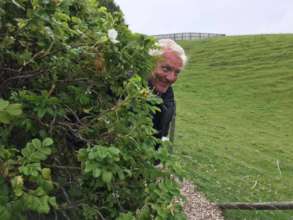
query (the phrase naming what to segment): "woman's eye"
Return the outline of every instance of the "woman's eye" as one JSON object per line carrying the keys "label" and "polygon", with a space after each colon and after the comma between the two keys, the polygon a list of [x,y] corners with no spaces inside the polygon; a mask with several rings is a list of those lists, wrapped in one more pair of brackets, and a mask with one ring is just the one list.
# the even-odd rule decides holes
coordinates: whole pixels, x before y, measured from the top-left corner
{"label": "woman's eye", "polygon": [[164,72],[169,72],[170,70],[170,68],[166,66],[163,66],[162,69]]}

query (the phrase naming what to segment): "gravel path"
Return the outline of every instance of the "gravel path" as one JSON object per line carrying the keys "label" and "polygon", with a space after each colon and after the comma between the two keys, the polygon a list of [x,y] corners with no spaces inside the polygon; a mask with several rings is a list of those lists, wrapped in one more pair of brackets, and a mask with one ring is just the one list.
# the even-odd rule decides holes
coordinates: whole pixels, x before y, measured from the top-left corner
{"label": "gravel path", "polygon": [[188,219],[189,220],[224,220],[224,218],[221,211],[218,207],[211,203],[206,199],[204,195],[197,191],[196,188],[191,182],[184,180],[182,184],[181,185],[181,194],[186,197],[187,200],[183,207]]}

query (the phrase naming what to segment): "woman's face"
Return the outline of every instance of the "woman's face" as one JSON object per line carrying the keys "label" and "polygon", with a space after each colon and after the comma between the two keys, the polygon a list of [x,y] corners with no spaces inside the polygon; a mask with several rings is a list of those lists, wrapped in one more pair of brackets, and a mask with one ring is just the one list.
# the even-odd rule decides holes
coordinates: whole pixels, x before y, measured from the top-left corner
{"label": "woman's face", "polygon": [[183,63],[181,59],[178,55],[171,51],[165,51],[162,56],[162,59],[158,61],[157,65],[152,73],[151,80],[151,82],[156,92],[161,93],[161,94],[166,92],[169,87],[177,80],[178,75],[183,67]]}

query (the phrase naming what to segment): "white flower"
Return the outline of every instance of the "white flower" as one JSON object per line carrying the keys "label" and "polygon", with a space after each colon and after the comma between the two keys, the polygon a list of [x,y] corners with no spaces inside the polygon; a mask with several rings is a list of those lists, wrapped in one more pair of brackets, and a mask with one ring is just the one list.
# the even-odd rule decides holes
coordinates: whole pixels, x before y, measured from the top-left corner
{"label": "white flower", "polygon": [[119,42],[117,39],[118,33],[115,29],[109,29],[108,32],[108,36],[110,41],[115,44]]}
{"label": "white flower", "polygon": [[169,138],[164,136],[161,138],[161,141],[166,142],[164,141],[169,141]]}
{"label": "white flower", "polygon": [[150,49],[148,52],[149,55],[152,56],[160,56],[164,53],[160,50],[158,49]]}
{"label": "white flower", "polygon": [[160,56],[164,53],[163,52],[160,48],[158,43],[155,43],[155,47],[157,48],[153,49],[149,49],[148,54],[151,56]]}

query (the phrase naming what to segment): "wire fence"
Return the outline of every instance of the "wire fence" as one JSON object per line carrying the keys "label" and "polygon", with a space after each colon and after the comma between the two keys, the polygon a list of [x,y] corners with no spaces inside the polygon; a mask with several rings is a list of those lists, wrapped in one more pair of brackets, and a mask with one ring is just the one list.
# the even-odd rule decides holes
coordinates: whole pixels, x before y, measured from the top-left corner
{"label": "wire fence", "polygon": [[171,39],[176,41],[179,40],[193,40],[209,38],[214,37],[222,37],[226,36],[225,34],[209,33],[201,33],[189,32],[186,32],[182,33],[172,33],[168,34],[152,35],[158,39]]}

